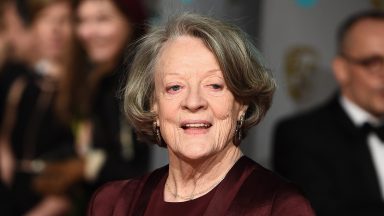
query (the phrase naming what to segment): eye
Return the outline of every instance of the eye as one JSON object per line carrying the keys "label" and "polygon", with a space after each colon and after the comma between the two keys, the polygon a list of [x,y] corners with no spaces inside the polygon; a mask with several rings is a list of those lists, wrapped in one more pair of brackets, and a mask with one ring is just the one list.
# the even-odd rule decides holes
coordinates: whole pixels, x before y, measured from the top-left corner
{"label": "eye", "polygon": [[171,93],[175,93],[181,90],[182,89],[181,85],[172,85],[166,88],[166,90],[167,92],[173,94]]}
{"label": "eye", "polygon": [[211,84],[209,85],[212,89],[217,90],[222,90],[223,89],[223,85],[219,84]]}
{"label": "eye", "polygon": [[379,68],[383,65],[384,61],[384,59],[382,57],[378,56],[374,56],[367,58],[360,61],[363,66],[371,69],[375,69]]}

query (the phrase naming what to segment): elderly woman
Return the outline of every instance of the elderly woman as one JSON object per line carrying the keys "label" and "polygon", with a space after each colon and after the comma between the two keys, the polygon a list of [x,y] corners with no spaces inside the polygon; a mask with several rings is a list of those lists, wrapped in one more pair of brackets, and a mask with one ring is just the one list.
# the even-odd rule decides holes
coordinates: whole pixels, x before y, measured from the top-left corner
{"label": "elderly woman", "polygon": [[159,169],[144,177],[123,181],[113,182],[105,185],[96,192],[90,204],[89,215],[254,215],[314,215],[309,203],[291,184],[285,182],[241,153],[239,145],[247,130],[258,123],[269,107],[275,87],[274,82],[259,61],[257,51],[238,28],[216,20],[198,15],[184,14],[173,19],[165,26],[156,28],[140,41],[130,73],[130,79],[126,85],[125,98],[125,109],[128,117],[141,137],[151,140],[168,149],[169,157],[169,165]]}

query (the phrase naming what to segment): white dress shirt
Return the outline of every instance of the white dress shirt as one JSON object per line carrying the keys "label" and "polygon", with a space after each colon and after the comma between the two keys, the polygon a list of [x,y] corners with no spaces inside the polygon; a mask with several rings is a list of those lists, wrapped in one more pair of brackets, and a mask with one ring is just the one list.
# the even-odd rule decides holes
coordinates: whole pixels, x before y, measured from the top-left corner
{"label": "white dress shirt", "polygon": [[[382,198],[384,201],[384,144],[375,133],[370,133],[367,138],[369,150],[370,150],[375,169],[378,177],[379,184],[381,191]],[[368,122],[374,126],[384,123],[367,112],[345,97],[341,97],[341,105],[346,112],[349,117],[355,125],[355,126],[360,127],[365,123]]]}

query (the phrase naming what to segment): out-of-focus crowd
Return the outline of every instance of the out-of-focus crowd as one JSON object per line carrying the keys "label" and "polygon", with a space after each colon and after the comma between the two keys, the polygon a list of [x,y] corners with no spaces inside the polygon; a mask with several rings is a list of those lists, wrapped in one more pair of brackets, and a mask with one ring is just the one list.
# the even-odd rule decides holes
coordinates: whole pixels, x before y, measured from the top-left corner
{"label": "out-of-focus crowd", "polygon": [[149,151],[148,146],[137,141],[134,133],[121,113],[121,88],[126,80],[126,69],[131,59],[123,57],[127,47],[144,33],[148,15],[140,0],[1,0],[0,5],[0,209],[1,215],[49,216],[54,215],[84,215],[88,201],[95,188],[110,180],[128,178],[139,175],[147,171],[149,163]]}

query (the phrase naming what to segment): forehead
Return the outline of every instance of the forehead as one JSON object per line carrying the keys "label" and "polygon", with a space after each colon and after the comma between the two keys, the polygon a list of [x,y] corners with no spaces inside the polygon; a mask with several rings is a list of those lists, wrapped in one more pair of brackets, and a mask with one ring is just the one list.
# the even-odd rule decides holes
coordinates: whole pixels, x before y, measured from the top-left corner
{"label": "forehead", "polygon": [[353,26],[348,33],[345,40],[345,51],[363,55],[376,54],[380,54],[384,55],[384,20],[365,19],[360,21]]}
{"label": "forehead", "polygon": [[195,37],[189,36],[179,36],[166,42],[162,48],[158,56],[157,62],[155,68],[156,73],[159,73],[164,75],[169,74],[183,74],[193,72],[206,72],[215,70],[219,72],[220,67],[216,57],[207,47],[201,39]]}
{"label": "forehead", "polygon": [[78,9],[79,13],[84,14],[90,14],[106,12],[115,12],[117,9],[116,10],[115,6],[112,1],[108,0],[85,0],[80,3]]}

